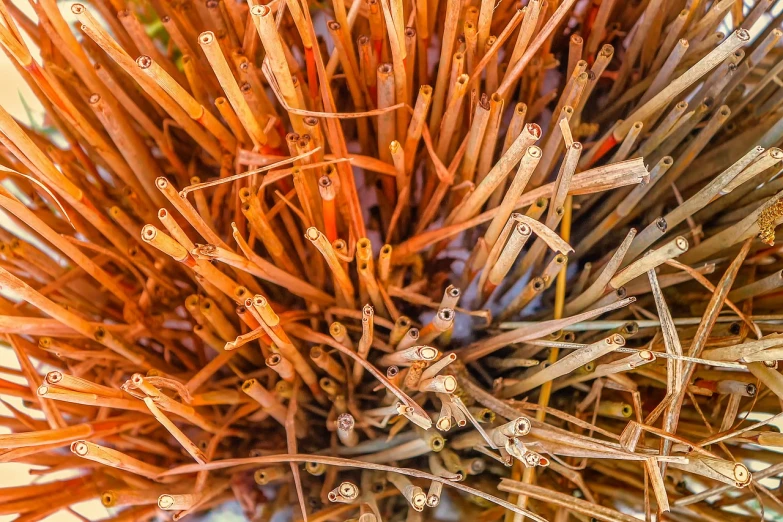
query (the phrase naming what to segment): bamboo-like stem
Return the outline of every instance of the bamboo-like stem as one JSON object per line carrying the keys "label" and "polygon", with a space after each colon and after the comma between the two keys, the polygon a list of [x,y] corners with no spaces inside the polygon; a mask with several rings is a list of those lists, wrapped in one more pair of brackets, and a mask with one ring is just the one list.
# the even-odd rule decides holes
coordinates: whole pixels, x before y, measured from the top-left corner
{"label": "bamboo-like stem", "polygon": [[[357,356],[362,359],[367,360],[372,343],[374,332],[374,311],[371,306],[367,305],[362,310],[362,334],[357,347]],[[357,362],[353,367],[352,380],[356,385],[360,382],[365,368]]]}
{"label": "bamboo-like stem", "polygon": [[643,129],[643,124],[640,122],[636,122],[623,140],[619,148],[609,161],[612,162],[622,161],[628,158],[636,143]]}
{"label": "bamboo-like stem", "polygon": [[613,351],[618,347],[624,346],[625,340],[618,333],[590,345],[584,349],[575,351],[551,365],[537,372],[531,377],[503,390],[503,397],[512,397],[521,394],[555,378],[570,372],[587,363]]}
{"label": "bamboo-like stem", "polygon": [[512,265],[524,246],[531,233],[531,228],[523,223],[519,223],[513,230],[507,242],[494,265],[490,267],[489,273],[487,277],[487,283],[483,288],[483,295],[488,297],[494,288],[498,286],[510,270]]}
{"label": "bamboo-like stem", "polygon": [[388,480],[398,489],[410,504],[415,511],[423,511],[426,504],[426,495],[422,489],[422,488],[413,485],[407,478],[400,475],[389,473],[387,476]]}
{"label": "bamboo-like stem", "polygon": [[240,121],[256,146],[266,145],[268,139],[266,134],[253,114],[250,107],[241,92],[232,74],[228,63],[215,38],[214,32],[208,31],[201,34],[198,39],[200,45],[221,86]]}
{"label": "bamboo-like stem", "polygon": [[248,189],[245,188],[240,190],[239,195],[242,205],[241,209],[251,226],[263,243],[268,253],[277,266],[278,266],[292,275],[298,275],[300,272],[287,253],[275,230],[263,210],[259,198]]}
{"label": "bamboo-like stem", "polygon": [[732,301],[736,302],[740,301],[768,293],[773,291],[780,287],[783,283],[781,279],[781,272],[779,271],[752,283],[733,290],[728,294],[727,298]]}
{"label": "bamboo-like stem", "polygon": [[688,247],[688,242],[683,236],[678,236],[673,240],[627,266],[612,278],[609,283],[612,288],[617,289],[641,274],[657,266],[665,261],[678,256],[687,251]]}
{"label": "bamboo-like stem", "polygon": [[215,159],[219,159],[220,151],[217,140],[211,138],[192,121],[183,109],[172,100],[153,80],[142,73],[134,61],[101,27],[89,11],[81,4],[76,3],[71,6],[71,10],[82,25],[82,30],[91,38],[113,59],[149,93],[177,122],[181,126]]}
{"label": "bamboo-like stem", "polygon": [[[387,163],[393,163],[389,145],[396,140],[397,134],[395,113],[388,112],[379,116],[377,122],[378,149],[380,159]],[[391,64],[381,64],[377,70],[377,92],[378,108],[388,108],[395,104],[395,84],[394,69]],[[386,177],[381,179],[384,195],[393,207],[396,200],[396,188],[393,180]]]}
{"label": "bamboo-like stem", "polygon": [[228,340],[235,338],[238,334],[238,333],[234,326],[224,314],[218,308],[211,299],[208,298],[201,300],[199,309],[202,315],[222,338]]}
{"label": "bamboo-like stem", "polygon": [[451,62],[453,54],[459,17],[460,3],[455,0],[447,0],[445,16],[445,23],[442,35],[442,40],[436,80],[432,103],[432,110],[430,118],[430,127],[436,129],[440,127],[446,104],[446,94],[448,87],[449,74],[451,69]]}
{"label": "bamboo-like stem", "polygon": [[464,181],[473,181],[481,147],[490,117],[490,106],[488,97],[484,94],[477,104],[470,128],[468,132],[467,143],[466,149],[460,171],[460,178]]}
{"label": "bamboo-like stem", "polygon": [[46,374],[45,380],[48,384],[76,391],[88,393],[93,393],[104,396],[109,397],[126,399],[128,397],[120,390],[97,384],[85,379],[66,374],[59,371],[53,371]]}
{"label": "bamboo-like stem", "polygon": [[183,195],[176,192],[175,188],[167,178],[156,178],[156,186],[164,195],[171,204],[187,221],[190,225],[194,227],[201,236],[211,243],[229,249],[220,237],[207,224],[201,217],[195,209]]}
{"label": "bamboo-like stem", "polygon": [[437,338],[445,334],[447,335],[453,326],[455,315],[454,310],[447,308],[439,309],[439,310],[429,323],[422,328],[419,333],[419,342],[426,343],[432,342]]}
{"label": "bamboo-like stem", "polygon": [[[275,26],[271,9],[267,6],[250,4],[250,16],[255,26],[267,55],[266,59],[272,74],[280,89],[281,95],[288,106],[294,108],[302,108],[296,95],[290,70],[288,65],[280,38]],[[302,122],[302,117],[295,115],[291,115],[291,120],[294,131],[304,135],[307,131]]]}
{"label": "bamboo-like stem", "polygon": [[682,92],[747,42],[749,38],[749,34],[743,28],[731,34],[727,39],[685,73],[670,83],[660,92],[636,110],[612,132],[616,140],[623,138],[628,132],[633,122],[638,121],[644,121],[656,112],[670,103],[674,97]]}
{"label": "bamboo-like stem", "polygon": [[[494,160],[499,135],[502,116],[505,105],[502,99],[495,93],[490,98],[490,111],[485,138],[481,144],[475,178],[479,182],[484,179],[492,167]],[[492,198],[498,198],[502,196],[500,187],[493,194]],[[491,198],[490,205],[494,202]]]}
{"label": "bamboo-like stem", "polygon": [[104,491],[101,495],[101,503],[106,507],[140,506],[157,504],[159,496],[165,492],[170,490],[170,486],[159,486],[154,488],[139,490],[141,489],[113,489]]}
{"label": "bamboo-like stem", "polygon": [[[75,33],[52,0],[31,4],[35,17],[0,0],[0,47],[43,108],[43,119],[0,107],[0,331],[17,362],[2,364],[0,461],[28,465],[39,478],[79,467],[82,478],[0,489],[0,512],[27,522],[47,518],[97,496],[119,521],[145,521],[168,509],[175,520],[236,500],[246,518],[269,522],[295,501],[305,519],[378,521],[405,497],[411,522],[426,519],[423,508],[448,503],[462,519],[472,516],[464,497],[496,504],[484,516],[510,522],[577,519],[631,522],[631,517],[716,520],[751,518],[781,505],[764,481],[783,472],[775,451],[783,442],[774,429],[783,385],[775,364],[783,358],[781,246],[774,243],[783,212],[780,38],[783,13],[771,15],[772,0],[761,0],[745,12],[739,0],[627,3],[610,0],[531,0],[522,4],[425,0],[336,0],[326,14],[298,0],[268,3],[212,0],[132,6],[125,0],[73,5]],[[508,465],[499,498],[464,485]],[[738,423],[746,409],[762,414],[760,422]],[[579,500],[559,493],[566,481],[580,490]]]}
{"label": "bamboo-like stem", "polygon": [[328,175],[324,175],[318,180],[319,190],[319,194],[322,200],[322,204],[323,220],[325,228],[325,233],[328,239],[333,242],[337,239],[337,218],[335,208],[336,193],[331,179]]}
{"label": "bamboo-like stem", "polygon": [[681,101],[676,104],[667,115],[662,122],[658,124],[656,128],[639,148],[636,153],[643,157],[653,152],[670,133],[676,124],[682,120],[689,103],[685,101]]}
{"label": "bamboo-like stem", "polygon": [[307,229],[305,235],[319,251],[323,256],[331,270],[333,275],[337,292],[338,299],[352,308],[354,301],[354,287],[342,266],[327,238],[319,231],[313,227]]}
{"label": "bamboo-like stem", "polygon": [[141,461],[113,449],[95,444],[91,442],[83,440],[79,440],[71,444],[71,451],[77,456],[112,467],[140,475],[152,479],[156,478],[164,469]]}
{"label": "bamboo-like stem", "polygon": [[671,53],[673,49],[684,33],[684,29],[690,18],[690,14],[687,9],[683,9],[670,23],[668,27],[666,36],[659,49],[651,66],[651,70],[655,71],[660,69],[667,58]]}
{"label": "bamboo-like stem", "polygon": [[52,400],[97,407],[102,406],[114,407],[118,409],[143,412],[144,408],[136,401],[126,398],[111,398],[91,392],[89,393],[76,391],[44,385],[42,385],[37,390],[38,397],[48,400]]}
{"label": "bamboo-like stem", "polygon": [[366,262],[360,260],[358,267],[359,276],[360,280],[364,285],[374,307],[378,308],[380,316],[388,317],[389,313],[384,302],[378,282]]}
{"label": "bamboo-like stem", "polygon": [[514,297],[514,298],[499,317],[500,320],[505,320],[523,310],[535,297],[546,289],[546,285],[544,281],[541,277],[535,277],[530,279],[521,292]]}
{"label": "bamboo-like stem", "polygon": [[415,159],[417,149],[423,128],[426,122],[426,116],[428,112],[432,98],[432,88],[428,85],[422,85],[419,90],[414,108],[413,115],[410,121],[406,138],[404,144],[405,168],[406,174],[410,174],[412,170]]}
{"label": "bamboo-like stem", "polygon": [[211,113],[192,96],[154,60],[147,56],[141,56],[136,59],[137,64],[142,71],[158,83],[162,89],[186,111],[191,118],[201,124],[218,139],[222,147],[228,150],[233,150],[236,146],[236,139]]}
{"label": "bamboo-like stem", "polygon": [[242,384],[242,391],[255,400],[276,420],[284,426],[286,413],[285,407],[280,404],[271,392],[261,386],[256,379],[249,379]]}
{"label": "bamboo-like stem", "polygon": [[[90,105],[98,118],[109,133],[113,141],[117,146],[135,176],[131,177],[123,176],[124,170],[117,171],[118,176],[122,177],[124,182],[134,189],[147,209],[156,204],[160,205],[163,200],[160,196],[151,191],[151,183],[155,177],[161,174],[160,168],[136,133],[131,131],[124,131],[121,126],[115,123],[119,118],[108,103],[99,94],[93,94],[89,99]],[[139,209],[139,214],[143,213],[143,209]]]}
{"label": "bamboo-like stem", "polygon": [[345,382],[346,378],[344,369],[334,358],[329,355],[321,348],[315,345],[310,351],[310,357],[314,364],[326,372],[331,377],[341,382]]}
{"label": "bamboo-like stem", "polygon": [[201,502],[204,494],[162,494],[157,501],[157,505],[160,509],[168,511],[185,511],[189,510]]}
{"label": "bamboo-like stem", "polygon": [[640,100],[638,105],[642,105],[655,95],[661,91],[670,79],[676,68],[689,48],[689,41],[682,39],[677,42],[666,60],[660,68],[652,83]]}
{"label": "bamboo-like stem", "polygon": [[226,123],[231,132],[240,142],[249,144],[251,143],[251,139],[229,102],[225,97],[219,97],[215,99],[215,105],[220,115]]}
{"label": "bamboo-like stem", "polygon": [[[582,112],[588,101],[593,90],[612,59],[614,54],[614,49],[612,45],[604,44],[597,56],[588,75],[588,81],[583,91],[575,110],[575,120],[580,122]],[[605,5],[605,2],[600,5]]]}
{"label": "bamboo-like stem", "polygon": [[512,169],[522,158],[530,146],[541,137],[541,129],[535,124],[527,124],[522,132],[515,140],[509,149],[500,159],[462,205],[447,217],[447,224],[462,222],[474,216]]}
{"label": "bamboo-like stem", "polygon": [[465,74],[458,74],[451,86],[445,112],[441,121],[436,150],[438,157],[444,160],[450,148],[452,138],[457,130],[455,127],[458,121],[460,116],[465,95],[467,94],[468,80],[469,77]]}
{"label": "bamboo-like stem", "polygon": [[567,76],[571,77],[573,72],[577,65],[577,62],[581,60],[584,42],[581,36],[577,34],[573,34],[569,39],[569,44],[568,63],[566,71]]}

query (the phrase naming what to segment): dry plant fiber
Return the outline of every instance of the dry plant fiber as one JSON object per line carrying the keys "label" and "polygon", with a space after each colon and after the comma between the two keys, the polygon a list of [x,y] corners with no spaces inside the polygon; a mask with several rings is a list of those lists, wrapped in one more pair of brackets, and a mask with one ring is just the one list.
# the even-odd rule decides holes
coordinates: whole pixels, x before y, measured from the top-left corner
{"label": "dry plant fiber", "polygon": [[231,503],[250,521],[269,522],[277,515],[307,521],[748,522],[783,517],[780,493],[783,334],[783,251],[775,236],[783,217],[783,106],[781,9],[771,0],[521,0],[333,0],[324,3],[295,0],[93,0],[67,5],[77,24],[67,22],[55,0],[32,1],[33,18],[12,1],[0,0],[0,46],[47,112],[43,127],[15,119],[0,103],[0,336],[19,364],[0,368],[0,396],[8,414],[0,417],[0,463],[26,463],[43,479],[29,486],[0,488],[0,513],[24,522],[62,518],[81,502],[100,500],[114,522],[192,519]]}

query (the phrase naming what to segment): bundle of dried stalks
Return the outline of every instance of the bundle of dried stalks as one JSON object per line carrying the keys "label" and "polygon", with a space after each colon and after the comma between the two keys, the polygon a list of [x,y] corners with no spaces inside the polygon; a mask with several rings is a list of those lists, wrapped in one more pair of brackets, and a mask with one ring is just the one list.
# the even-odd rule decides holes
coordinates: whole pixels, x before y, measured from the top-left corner
{"label": "bundle of dried stalks", "polygon": [[783,97],[780,15],[772,17],[772,0],[582,1],[337,0],[324,4],[277,0],[265,5],[237,0],[98,0],[70,5],[77,26],[66,23],[54,0],[33,2],[37,19],[28,18],[13,1],[0,0],[0,45],[47,110],[47,129],[24,124],[0,107],[2,242],[0,246],[0,333],[22,369],[1,368],[0,393],[11,415],[1,417],[0,461],[34,464],[39,475],[79,469],[76,478],[0,490],[0,514],[18,514],[21,522],[38,520],[98,497],[118,521],[180,518],[236,500],[249,520],[266,521],[292,505],[297,520],[438,521],[450,512],[481,521],[750,521],[783,508],[772,479],[782,474],[780,420],[783,380],[775,365],[783,356],[783,252],[774,231],[782,221]]}

